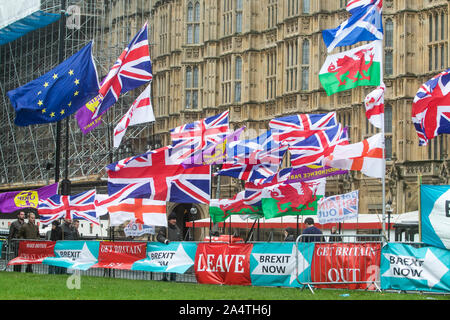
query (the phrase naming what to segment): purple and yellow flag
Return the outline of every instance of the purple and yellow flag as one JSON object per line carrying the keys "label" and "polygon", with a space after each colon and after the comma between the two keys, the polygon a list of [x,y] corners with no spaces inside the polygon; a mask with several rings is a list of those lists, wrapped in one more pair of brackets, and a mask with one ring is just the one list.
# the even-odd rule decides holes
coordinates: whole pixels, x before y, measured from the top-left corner
{"label": "purple and yellow flag", "polygon": [[56,183],[34,190],[27,190],[10,192],[0,193],[0,213],[8,213],[25,208],[37,208],[38,206],[39,200],[44,200],[58,193],[58,183]]}

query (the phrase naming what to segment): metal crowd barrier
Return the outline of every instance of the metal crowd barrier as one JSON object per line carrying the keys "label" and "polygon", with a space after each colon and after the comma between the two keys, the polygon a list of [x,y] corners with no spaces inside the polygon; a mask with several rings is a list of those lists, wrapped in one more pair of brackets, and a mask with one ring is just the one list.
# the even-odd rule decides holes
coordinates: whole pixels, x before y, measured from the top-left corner
{"label": "metal crowd barrier", "polygon": [[[125,270],[102,268],[92,268],[85,271],[81,270],[76,271],[82,276],[90,276],[112,278],[118,278],[134,280],[156,280],[162,281],[164,278],[164,273],[160,272],[154,272],[135,270]],[[3,244],[3,251],[0,260],[0,271],[15,272],[27,272],[26,265],[8,266],[8,262],[18,256],[18,252],[19,242],[26,239],[12,239],[9,244],[6,239]],[[193,267],[191,267],[183,274],[176,274],[176,281],[180,282],[197,283]],[[33,264],[31,268],[31,273],[42,274],[58,274],[58,272],[54,273],[51,269],[51,266],[43,264]],[[117,240],[114,241],[141,242],[148,242],[145,240],[135,240],[123,239]],[[74,271],[70,269],[60,268],[63,269],[63,274],[70,274]],[[47,240],[39,239],[39,241],[49,241]],[[36,239],[30,239],[30,241],[36,241]],[[87,240],[79,240],[82,241],[89,241]],[[110,241],[108,240],[100,240],[103,241]],[[168,275],[167,278],[171,278]]]}
{"label": "metal crowd barrier", "polygon": [[[295,263],[297,278],[297,282],[302,286],[302,290],[307,287],[314,295],[314,289],[322,287],[346,288],[355,287],[362,287],[374,289],[381,292],[380,283],[379,260],[377,264],[365,265],[367,261],[362,258],[346,265],[344,259],[340,259],[335,256],[331,255],[331,259],[316,259],[320,262],[312,261],[310,266],[308,260],[303,257],[312,257],[314,254],[315,246],[311,246],[305,237],[311,237],[311,235],[301,235],[297,237],[295,244],[296,248]],[[324,237],[329,237],[328,235],[322,236],[323,241],[313,243],[331,248],[324,244],[345,244],[366,245],[371,243],[380,245],[378,255],[381,260],[381,249],[383,245],[383,236],[371,234],[355,234],[351,235],[339,234],[341,241],[336,241],[326,242]],[[368,271],[374,275],[368,279],[362,280],[358,278],[358,274],[355,265]],[[299,276],[299,270],[304,270],[309,267],[312,268],[313,263],[315,269],[308,273],[301,273]],[[325,275],[321,272],[315,272],[315,270],[333,270],[333,272],[329,271],[329,274]]]}

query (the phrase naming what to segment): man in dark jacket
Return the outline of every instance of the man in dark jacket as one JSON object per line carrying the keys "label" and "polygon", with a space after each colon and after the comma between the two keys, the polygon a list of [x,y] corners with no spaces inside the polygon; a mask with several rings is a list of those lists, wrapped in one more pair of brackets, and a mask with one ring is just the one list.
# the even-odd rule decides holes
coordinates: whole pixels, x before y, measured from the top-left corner
{"label": "man in dark jacket", "polygon": [[294,234],[295,236],[295,230],[293,228],[289,227],[287,227],[284,232],[285,236],[284,241],[287,242],[292,242],[296,240]]}
{"label": "man in dark jacket", "polygon": [[[182,241],[182,236],[181,231],[177,224],[176,218],[176,214],[177,213],[173,212],[168,216],[168,228],[162,227],[159,231],[157,235],[157,240],[162,243],[167,244],[169,244],[171,240],[172,241]],[[176,278],[176,274],[174,273],[170,273],[170,280],[175,282]],[[163,276],[163,281],[167,281],[167,277],[168,273],[164,273]]]}
{"label": "man in dark jacket", "polygon": [[[33,213],[29,213],[28,222],[23,225],[19,232],[19,238],[28,240],[31,239],[36,240],[40,239],[39,228],[35,223],[35,214]],[[26,272],[32,272],[32,265],[27,263],[26,268]]]}
{"label": "man in dark jacket", "polygon": [[176,212],[172,212],[168,217],[168,228],[162,227],[159,231],[157,236],[157,240],[162,243],[168,244],[171,241],[182,241],[182,236],[181,231],[177,224],[176,216]]}
{"label": "man in dark jacket", "polygon": [[305,219],[305,224],[307,228],[303,231],[302,241],[305,242],[324,242],[324,238],[322,235],[322,231],[318,229],[318,228],[314,226],[314,219],[310,217],[309,217]]}
{"label": "man in dark jacket", "polygon": [[[20,211],[17,215],[17,220],[11,223],[11,225],[9,231],[8,240],[8,244],[10,252],[15,254],[14,259],[18,254],[19,244],[18,240],[12,240],[14,239],[18,239],[19,237],[19,232],[22,227],[25,223],[25,213],[24,211]],[[21,265],[14,265],[13,267],[13,271],[17,272],[21,272]]]}
{"label": "man in dark jacket", "polygon": [[62,240],[76,240],[75,238],[75,234],[71,219],[64,219],[64,222],[61,227],[63,236]]}

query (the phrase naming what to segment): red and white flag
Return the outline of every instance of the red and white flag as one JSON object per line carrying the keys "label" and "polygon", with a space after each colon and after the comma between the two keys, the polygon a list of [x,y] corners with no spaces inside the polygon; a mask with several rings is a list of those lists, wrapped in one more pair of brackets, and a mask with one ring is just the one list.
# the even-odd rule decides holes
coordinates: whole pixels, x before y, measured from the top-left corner
{"label": "red and white flag", "polygon": [[167,226],[166,209],[166,202],[158,200],[139,198],[129,198],[121,201],[119,203],[108,206],[108,210],[110,219],[110,226],[118,226],[128,221],[132,221],[150,226]]}
{"label": "red and white flag", "polygon": [[383,176],[384,170],[383,157],[384,141],[384,137],[382,133],[379,133],[375,135],[355,144],[343,145],[337,145],[332,154],[323,160],[322,161],[322,165],[335,168],[360,171],[369,177],[380,178]]}
{"label": "red and white flag", "polygon": [[365,106],[366,110],[366,116],[370,123],[376,127],[382,129],[384,126],[384,100],[385,88],[386,88],[383,82],[381,85],[367,95],[364,101]]}
{"label": "red and white flag", "polygon": [[122,139],[125,134],[128,127],[129,126],[155,121],[153,109],[151,101],[151,81],[143,92],[139,95],[130,108],[117,125],[114,130],[114,148],[118,148],[120,144]]}

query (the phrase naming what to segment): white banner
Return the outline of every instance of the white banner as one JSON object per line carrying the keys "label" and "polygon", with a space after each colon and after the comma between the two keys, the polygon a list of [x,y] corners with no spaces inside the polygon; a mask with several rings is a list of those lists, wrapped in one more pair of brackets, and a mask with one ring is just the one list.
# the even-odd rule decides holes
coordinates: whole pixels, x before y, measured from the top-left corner
{"label": "white banner", "polygon": [[320,200],[318,206],[318,215],[319,223],[322,224],[337,222],[343,222],[344,220],[357,217],[358,213],[359,191],[357,190],[345,194],[328,197]]}

